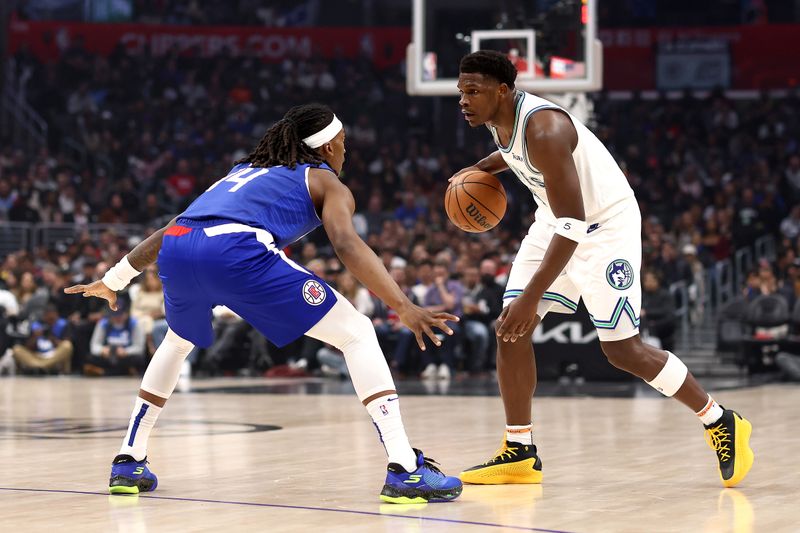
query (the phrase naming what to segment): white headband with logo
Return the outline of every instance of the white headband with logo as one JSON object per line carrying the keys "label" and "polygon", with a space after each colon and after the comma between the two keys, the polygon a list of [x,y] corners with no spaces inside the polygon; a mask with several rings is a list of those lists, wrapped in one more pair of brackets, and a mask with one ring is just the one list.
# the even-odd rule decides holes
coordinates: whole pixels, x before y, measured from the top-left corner
{"label": "white headband with logo", "polygon": [[317,148],[331,141],[343,128],[342,122],[334,115],[331,123],[320,131],[303,139],[304,143],[311,148]]}

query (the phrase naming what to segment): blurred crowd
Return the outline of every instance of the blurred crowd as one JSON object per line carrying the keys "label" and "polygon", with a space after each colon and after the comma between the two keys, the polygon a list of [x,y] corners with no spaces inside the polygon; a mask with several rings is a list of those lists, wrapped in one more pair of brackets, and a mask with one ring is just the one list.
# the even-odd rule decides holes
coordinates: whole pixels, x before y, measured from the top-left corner
{"label": "blurred crowd", "polygon": [[[146,234],[166,222],[227,171],[290,106],[311,101],[327,102],[347,125],[347,159],[341,179],[352,189],[357,202],[356,229],[379,255],[395,280],[420,305],[447,310],[463,317],[455,336],[440,349],[420,353],[395,315],[344,271],[322,231],[315,232],[286,252],[331,283],[372,319],[393,367],[401,374],[444,378],[457,371],[481,373],[493,367],[492,322],[499,313],[505,278],[519,243],[535,216],[531,194],[514,180],[505,177],[510,206],[500,227],[486,234],[466,234],[450,224],[441,208],[447,177],[492,151],[490,135],[465,127],[454,98],[409,98],[401,68],[378,70],[366,60],[305,61],[294,59],[270,65],[249,57],[133,56],[118,48],[109,58],[90,55],[77,39],[56,64],[40,64],[23,48],[12,64],[27,82],[27,99],[50,123],[50,147],[28,154],[3,141],[0,151],[0,221],[75,223],[77,229],[94,222],[142,224]],[[800,154],[800,104],[795,94],[783,99],[730,100],[716,93],[705,99],[614,101],[601,94],[595,101],[593,128],[620,163],[638,197],[643,214],[644,286],[643,322],[668,342],[674,329],[674,302],[667,287],[681,280],[693,289],[693,299],[700,302],[705,269],[769,233],[777,238],[780,257],[776,263],[759,263],[742,290],[749,295],[780,293],[792,306],[800,294]],[[1,260],[0,308],[15,327],[4,329],[1,348],[16,346],[12,354],[19,366],[37,371],[70,371],[97,374],[139,372],[164,332],[163,303],[156,271],[148,271],[126,295],[120,312],[108,313],[103,302],[62,294],[64,286],[97,279],[139,241],[109,231],[94,240],[88,231],[75,230],[76,237],[49,248],[14,251]],[[310,340],[277,351],[228,310],[218,311],[216,345],[191,357],[196,369],[216,373],[248,368],[254,371],[343,373],[340,355]],[[86,149],[82,165],[66,149],[66,138]]]}

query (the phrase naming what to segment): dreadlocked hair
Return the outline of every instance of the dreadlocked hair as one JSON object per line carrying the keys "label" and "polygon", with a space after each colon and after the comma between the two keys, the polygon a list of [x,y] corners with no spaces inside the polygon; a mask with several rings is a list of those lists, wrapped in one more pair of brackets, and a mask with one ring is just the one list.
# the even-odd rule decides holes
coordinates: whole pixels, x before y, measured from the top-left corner
{"label": "dreadlocked hair", "polygon": [[313,103],[291,108],[282,119],[269,128],[253,151],[246,157],[235,163],[248,163],[258,167],[284,166],[294,169],[297,164],[321,164],[325,161],[316,150],[305,144],[302,140],[322,130],[332,122],[334,114],[331,109],[324,105]]}
{"label": "dreadlocked hair", "polygon": [[460,62],[460,73],[478,73],[495,79],[500,83],[504,83],[510,88],[514,88],[514,84],[517,76],[517,70],[505,54],[491,50],[479,50],[463,57]]}

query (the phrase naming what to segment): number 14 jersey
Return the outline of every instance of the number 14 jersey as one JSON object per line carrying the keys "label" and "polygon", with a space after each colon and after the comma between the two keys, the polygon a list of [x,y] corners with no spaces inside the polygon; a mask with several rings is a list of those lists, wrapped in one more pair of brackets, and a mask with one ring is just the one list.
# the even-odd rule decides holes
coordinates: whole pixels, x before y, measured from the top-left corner
{"label": "number 14 jersey", "polygon": [[[263,168],[244,163],[233,167],[227,176],[223,177],[205,191],[178,217],[196,220],[223,219],[266,230],[274,237],[276,246],[281,249],[294,242],[322,224],[315,209],[308,186],[308,172],[315,165],[299,164],[293,169],[283,166]],[[329,170],[328,166],[323,164],[318,167]]]}

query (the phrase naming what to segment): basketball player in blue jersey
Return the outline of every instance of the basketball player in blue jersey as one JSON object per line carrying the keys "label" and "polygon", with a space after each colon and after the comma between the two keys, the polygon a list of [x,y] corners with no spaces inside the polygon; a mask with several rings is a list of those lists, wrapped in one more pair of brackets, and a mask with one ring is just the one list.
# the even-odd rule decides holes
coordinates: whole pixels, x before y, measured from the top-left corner
{"label": "basketball player in blue jersey", "polygon": [[517,483],[541,483],[543,467],[532,438],[531,407],[537,377],[531,335],[547,312],[574,313],[582,297],[596,327],[603,352],[611,364],[639,377],[666,396],[672,396],[693,410],[705,426],[707,441],[717,455],[722,483],[727,487],[736,485],[746,476],[753,463],[753,453],[748,444],[752,425],[737,413],[719,406],[702,388],[676,355],[642,343],[638,332],[641,301],[641,217],[633,191],[610,153],[582,123],[554,103],[515,88],[516,70],[506,56],[497,52],[479,51],[462,58],[458,84],[462,114],[471,127],[485,125],[493,137],[498,150],[464,171],[477,169],[494,174],[510,169],[532,194],[537,204],[536,219],[522,242],[510,272],[504,297],[504,308],[497,322],[497,371],[506,417],[506,431],[502,446],[491,460],[461,473],[463,482],[482,484]]}
{"label": "basketball player in blue jersey", "polygon": [[440,346],[432,327],[453,334],[444,321],[458,319],[451,314],[430,312],[412,304],[353,228],[354,199],[349,189],[337,179],[345,158],[345,133],[341,123],[327,106],[312,104],[293,108],[267,132],[253,152],[201,195],[178,217],[142,242],[106,274],[102,280],[67,288],[64,292],[104,298],[116,309],[116,293],[157,258],[164,291],[168,332],[146,370],[121,449],[113,461],[109,491],[114,494],[155,490],[158,478],[147,468],[147,441],[153,425],[177,383],[182,362],[195,345],[206,347],[213,342],[212,307],[226,305],[280,347],[306,334],[343,351],[357,395],[369,412],[385,447],[389,462],[387,476],[380,498],[389,503],[417,503],[453,500],[462,492],[461,480],[446,476],[420,451],[412,448],[405,433],[394,383],[370,320],[320,278],[287,258],[282,249],[322,224],[343,265],[396,312],[404,324],[414,333],[421,349],[425,350],[424,335]]}

